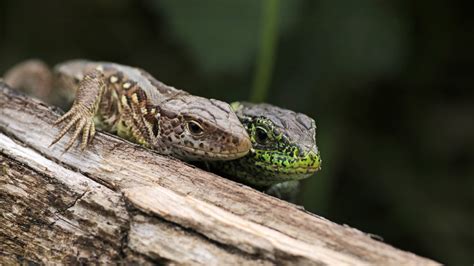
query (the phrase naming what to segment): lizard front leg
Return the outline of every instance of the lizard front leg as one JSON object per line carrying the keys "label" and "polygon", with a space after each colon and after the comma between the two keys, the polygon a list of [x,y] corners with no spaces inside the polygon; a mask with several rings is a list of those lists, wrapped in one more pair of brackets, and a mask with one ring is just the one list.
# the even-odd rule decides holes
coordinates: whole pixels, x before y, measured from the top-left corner
{"label": "lizard front leg", "polygon": [[78,85],[76,92],[76,97],[72,106],[71,109],[55,122],[55,125],[68,122],[62,129],[52,142],[51,146],[57,142],[73,127],[75,127],[74,133],[66,147],[66,151],[71,147],[82,131],[81,149],[84,150],[89,142],[91,142],[95,134],[94,116],[95,116],[98,110],[102,96],[106,88],[106,84],[104,81],[104,73],[98,69],[95,69],[85,74],[85,75]]}
{"label": "lizard front leg", "polygon": [[299,190],[300,181],[296,180],[289,180],[291,181],[287,181],[275,184],[267,188],[266,187],[265,193],[287,201],[295,203],[296,201]]}

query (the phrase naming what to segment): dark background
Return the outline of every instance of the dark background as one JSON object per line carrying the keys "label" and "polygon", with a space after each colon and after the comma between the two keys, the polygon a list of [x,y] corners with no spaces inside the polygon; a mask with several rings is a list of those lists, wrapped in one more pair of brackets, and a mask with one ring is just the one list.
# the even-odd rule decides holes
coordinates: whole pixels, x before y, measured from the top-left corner
{"label": "dark background", "polygon": [[[299,202],[307,209],[338,223],[346,224],[383,237],[384,241],[403,249],[453,265],[472,265],[474,258],[474,20],[472,1],[410,0],[305,0],[281,0],[279,4],[279,22],[272,76],[265,101],[315,117],[318,127],[318,144],[323,160],[323,170],[305,181]],[[262,32],[262,13],[269,2],[252,0],[226,1],[213,0],[163,1],[140,0],[52,1],[1,0],[0,5],[0,74],[19,61],[30,58],[40,58],[51,64],[74,58],[83,58],[112,61],[144,68],[164,82],[195,94],[227,101],[248,100],[252,92]]]}

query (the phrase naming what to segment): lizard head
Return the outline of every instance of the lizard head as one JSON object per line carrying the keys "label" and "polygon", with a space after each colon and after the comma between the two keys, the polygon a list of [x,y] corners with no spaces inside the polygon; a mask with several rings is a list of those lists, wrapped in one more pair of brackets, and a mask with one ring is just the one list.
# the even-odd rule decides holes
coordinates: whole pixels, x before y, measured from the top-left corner
{"label": "lizard head", "polygon": [[228,104],[221,101],[186,94],[178,97],[174,97],[161,103],[159,108],[160,118],[160,135],[165,146],[170,147],[170,154],[177,157],[190,161],[195,160],[231,160],[239,158],[247,154],[251,147],[249,136],[237,117]]}
{"label": "lizard head", "polygon": [[[244,181],[253,185],[258,185],[265,186],[280,182],[291,180],[299,180],[310,176],[321,168],[321,158],[316,143],[316,128],[315,121],[306,115],[267,104],[233,103],[232,107],[248,132],[252,144],[252,148],[249,154],[244,157],[237,160],[226,163],[227,167],[223,172],[245,179]],[[258,181],[254,179],[258,176]]]}

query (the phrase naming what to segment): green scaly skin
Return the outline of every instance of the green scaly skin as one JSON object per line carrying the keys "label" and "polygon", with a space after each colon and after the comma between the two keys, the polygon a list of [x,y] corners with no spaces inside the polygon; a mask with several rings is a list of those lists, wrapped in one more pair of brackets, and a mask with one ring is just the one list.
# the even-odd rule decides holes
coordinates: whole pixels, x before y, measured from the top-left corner
{"label": "green scaly skin", "polygon": [[267,104],[254,104],[242,102],[235,102],[230,105],[249,134],[252,145],[251,151],[244,157],[235,160],[219,163],[210,164],[216,171],[233,179],[257,188],[266,190],[277,196],[281,190],[285,195],[298,186],[296,181],[310,176],[321,168],[321,158],[316,143],[316,126],[314,120],[304,114],[298,113]]}

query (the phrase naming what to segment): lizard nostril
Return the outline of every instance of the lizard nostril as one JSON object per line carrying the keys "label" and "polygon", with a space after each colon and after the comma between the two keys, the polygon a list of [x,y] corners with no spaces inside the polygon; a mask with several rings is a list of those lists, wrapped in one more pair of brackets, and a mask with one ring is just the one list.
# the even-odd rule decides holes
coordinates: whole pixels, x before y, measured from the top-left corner
{"label": "lizard nostril", "polygon": [[305,153],[303,149],[299,149],[299,152],[298,153],[300,157],[304,157],[306,155],[306,151]]}
{"label": "lizard nostril", "polygon": [[232,142],[235,146],[236,145],[239,143],[240,139],[237,137],[232,137]]}

